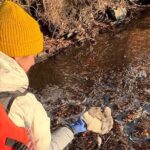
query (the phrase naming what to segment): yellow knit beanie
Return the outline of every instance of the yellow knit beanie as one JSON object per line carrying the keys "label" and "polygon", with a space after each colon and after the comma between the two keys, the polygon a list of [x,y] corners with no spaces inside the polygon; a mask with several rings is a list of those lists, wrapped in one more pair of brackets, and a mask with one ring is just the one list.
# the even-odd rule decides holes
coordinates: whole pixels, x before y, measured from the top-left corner
{"label": "yellow knit beanie", "polygon": [[28,14],[19,6],[16,4],[10,1],[5,0],[1,5],[0,8],[0,50],[9,56],[13,57],[22,56],[27,56],[36,54],[42,51],[43,49],[43,36],[40,30],[39,24]]}

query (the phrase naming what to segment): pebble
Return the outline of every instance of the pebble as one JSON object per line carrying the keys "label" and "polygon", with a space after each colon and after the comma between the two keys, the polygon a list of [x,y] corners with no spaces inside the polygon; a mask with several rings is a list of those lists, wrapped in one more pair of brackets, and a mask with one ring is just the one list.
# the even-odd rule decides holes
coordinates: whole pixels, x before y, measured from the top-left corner
{"label": "pebble", "polygon": [[122,7],[117,7],[119,8],[114,9],[114,13],[117,21],[122,20],[126,17],[127,13],[127,12],[126,8]]}

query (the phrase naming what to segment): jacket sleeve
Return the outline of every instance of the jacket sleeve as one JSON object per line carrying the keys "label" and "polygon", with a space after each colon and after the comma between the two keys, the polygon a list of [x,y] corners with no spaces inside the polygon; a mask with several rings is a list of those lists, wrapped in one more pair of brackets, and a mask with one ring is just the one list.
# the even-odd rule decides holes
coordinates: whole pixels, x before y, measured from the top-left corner
{"label": "jacket sleeve", "polygon": [[30,128],[31,136],[34,144],[34,149],[37,150],[61,150],[69,144],[72,140],[74,135],[70,129],[65,127],[59,129],[51,135],[50,128],[50,118],[48,117],[46,112],[44,108],[40,102],[38,102],[34,95],[30,93],[29,93],[25,96],[17,97],[13,104],[11,108],[9,116],[15,124],[21,127],[28,127]]}
{"label": "jacket sleeve", "polygon": [[24,96],[17,97],[13,103],[10,110],[9,116],[14,123],[18,126],[21,127],[25,127],[27,128],[29,132],[28,132],[30,140],[29,141],[31,144],[33,148],[34,145],[34,150],[49,150],[50,142],[51,138],[50,127],[50,118],[48,117],[46,112],[41,103],[37,101],[37,100],[33,94],[29,93]]}
{"label": "jacket sleeve", "polygon": [[[35,150],[62,150],[71,142],[74,137],[74,135],[72,131],[68,128],[67,127],[63,127],[57,130],[51,135],[50,130],[50,119],[48,118],[46,113],[41,103],[38,102],[36,105],[36,107],[34,113],[33,121],[32,125],[34,137],[36,145]],[[47,149],[46,145],[48,145],[51,147]],[[44,147],[45,144],[45,149]]]}
{"label": "jacket sleeve", "polygon": [[55,131],[52,135],[51,143],[50,146],[50,150],[62,150],[73,140],[74,136],[73,132],[68,128],[67,127],[63,127]]}
{"label": "jacket sleeve", "polygon": [[49,144],[51,139],[50,126],[50,118],[48,117],[46,112],[41,103],[37,102],[35,107],[34,110],[34,115],[32,119],[31,130],[33,133],[34,145],[35,145],[34,149],[37,150],[45,150],[49,149]]}

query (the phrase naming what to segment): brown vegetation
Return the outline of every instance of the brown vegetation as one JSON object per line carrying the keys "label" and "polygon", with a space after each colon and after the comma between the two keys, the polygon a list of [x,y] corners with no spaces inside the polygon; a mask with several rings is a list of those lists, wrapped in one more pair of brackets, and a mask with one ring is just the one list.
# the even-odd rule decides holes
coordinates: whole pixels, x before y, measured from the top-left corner
{"label": "brown vegetation", "polygon": [[[47,53],[52,52],[66,47],[72,43],[81,44],[83,43],[85,39],[91,42],[94,42],[94,39],[97,34],[111,29],[113,25],[124,20],[128,21],[132,18],[133,14],[131,10],[134,10],[140,6],[134,3],[129,0],[122,0],[118,1],[110,0],[11,0],[18,3],[24,8],[28,11],[28,13],[32,15],[41,25],[42,30],[45,36],[45,49]],[[120,16],[123,15],[122,19],[116,19],[115,13]],[[55,40],[50,41],[54,38]]]}
{"label": "brown vegetation", "polygon": [[89,26],[93,23],[94,25],[93,21],[99,21],[103,22],[105,17],[105,11],[107,8],[114,7],[118,7],[121,5],[122,7],[126,7],[126,2],[123,0],[120,1],[122,2],[113,2],[113,0],[36,0],[38,1],[32,0],[12,0],[19,3],[31,14],[40,22],[45,23],[49,27],[49,31],[56,30],[56,29],[52,29],[53,25],[56,28],[57,28],[63,32],[69,32],[69,30],[71,30],[75,29],[80,32],[80,30],[86,30],[85,26]]}

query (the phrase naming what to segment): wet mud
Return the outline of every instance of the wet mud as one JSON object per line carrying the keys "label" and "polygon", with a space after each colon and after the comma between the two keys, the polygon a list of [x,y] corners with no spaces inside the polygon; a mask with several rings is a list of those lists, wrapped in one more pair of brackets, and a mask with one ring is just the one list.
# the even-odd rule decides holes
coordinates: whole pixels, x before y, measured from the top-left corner
{"label": "wet mud", "polygon": [[30,85],[30,89],[38,98],[41,101],[51,118],[52,126],[52,131],[65,124],[74,120],[86,110],[92,106],[97,106],[102,107],[109,106],[112,110],[114,121],[114,126],[112,130],[109,134],[102,136],[103,144],[99,148],[97,140],[98,135],[88,132],[78,135],[66,149],[73,150],[121,150],[150,150],[150,129],[149,125],[150,121],[150,11],[145,11],[140,17],[129,24],[113,32],[101,34],[97,37],[95,45],[91,45],[88,41],[82,48],[73,47],[46,61],[36,64],[29,73]]}

